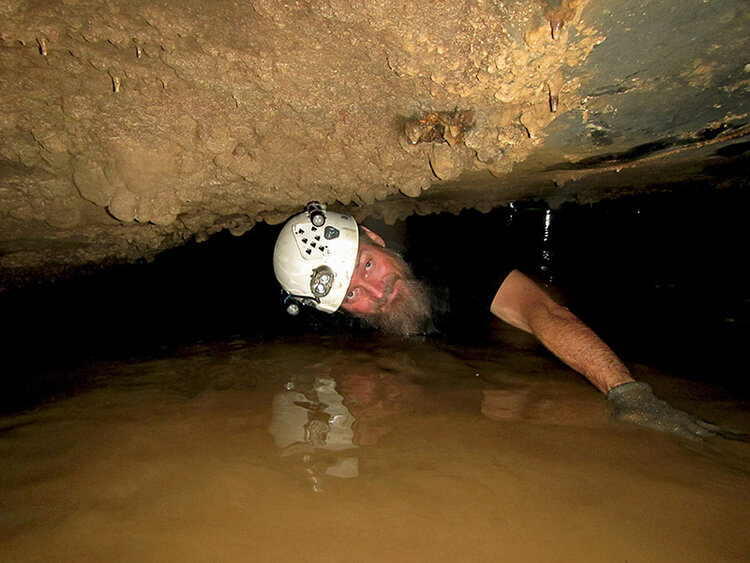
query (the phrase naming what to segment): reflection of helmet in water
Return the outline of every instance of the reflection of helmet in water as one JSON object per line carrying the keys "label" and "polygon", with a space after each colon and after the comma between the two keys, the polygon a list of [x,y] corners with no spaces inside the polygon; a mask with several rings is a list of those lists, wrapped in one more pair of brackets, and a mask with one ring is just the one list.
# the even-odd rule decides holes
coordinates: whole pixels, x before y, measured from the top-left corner
{"label": "reflection of helmet in water", "polygon": [[281,448],[288,448],[296,444],[306,444],[314,448],[334,451],[338,451],[356,448],[354,428],[355,418],[344,404],[344,398],[336,389],[336,383],[331,377],[316,377],[311,392],[305,394],[292,385],[286,391],[275,396],[272,403],[272,418],[269,429],[277,446]]}
{"label": "reflection of helmet in water", "polygon": [[306,206],[306,211],[293,217],[285,224],[278,237],[274,251],[274,269],[277,280],[293,300],[333,314],[339,308],[346,294],[354,269],[358,250],[359,234],[357,223],[352,217],[327,211],[315,201]]}
{"label": "reflection of helmet in water", "polygon": [[[282,449],[281,456],[295,456],[302,453],[301,460],[315,491],[319,491],[321,474],[339,478],[350,478],[359,476],[359,460],[352,450],[358,447],[355,443],[355,418],[344,404],[344,397],[337,391],[335,379],[327,376],[314,377],[312,382],[310,377],[303,376],[287,382],[285,391],[277,394],[272,401],[272,418],[268,428],[277,446]],[[332,458],[327,452],[334,452]]]}

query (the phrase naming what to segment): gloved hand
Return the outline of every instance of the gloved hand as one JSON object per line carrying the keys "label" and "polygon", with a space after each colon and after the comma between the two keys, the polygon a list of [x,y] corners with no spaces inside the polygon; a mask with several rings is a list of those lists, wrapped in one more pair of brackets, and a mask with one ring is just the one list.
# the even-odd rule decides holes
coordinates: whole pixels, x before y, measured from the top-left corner
{"label": "gloved hand", "polygon": [[634,381],[619,385],[610,390],[607,399],[613,406],[613,417],[617,420],[631,423],[687,438],[694,439],[705,439],[720,436],[737,439],[742,435],[724,431],[721,427],[707,422],[671,406],[666,402],[657,398],[653,393],[651,388],[647,383]]}

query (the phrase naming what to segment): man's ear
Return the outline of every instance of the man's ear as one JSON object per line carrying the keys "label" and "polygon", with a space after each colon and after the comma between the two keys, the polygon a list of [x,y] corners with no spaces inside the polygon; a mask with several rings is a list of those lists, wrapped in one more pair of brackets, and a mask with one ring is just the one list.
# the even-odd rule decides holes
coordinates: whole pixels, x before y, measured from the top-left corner
{"label": "man's ear", "polygon": [[373,232],[373,231],[362,225],[359,226],[365,233],[371,241],[378,245],[382,247],[386,247],[385,241],[377,234]]}

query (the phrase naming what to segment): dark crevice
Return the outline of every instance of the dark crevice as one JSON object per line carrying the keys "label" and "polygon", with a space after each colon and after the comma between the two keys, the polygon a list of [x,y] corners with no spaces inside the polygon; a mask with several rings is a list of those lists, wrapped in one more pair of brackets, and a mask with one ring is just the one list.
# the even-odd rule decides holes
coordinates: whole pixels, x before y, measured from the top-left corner
{"label": "dark crevice", "polygon": [[[748,123],[731,124],[723,123],[717,126],[703,129],[693,134],[680,137],[669,136],[659,140],[641,144],[624,151],[593,156],[573,162],[560,163],[546,169],[547,171],[560,170],[575,170],[597,168],[619,164],[631,163],[672,148],[687,147],[721,139],[721,136],[729,132],[741,132]],[[716,151],[718,156],[735,156],[744,152],[734,152],[730,149],[724,152]]]}

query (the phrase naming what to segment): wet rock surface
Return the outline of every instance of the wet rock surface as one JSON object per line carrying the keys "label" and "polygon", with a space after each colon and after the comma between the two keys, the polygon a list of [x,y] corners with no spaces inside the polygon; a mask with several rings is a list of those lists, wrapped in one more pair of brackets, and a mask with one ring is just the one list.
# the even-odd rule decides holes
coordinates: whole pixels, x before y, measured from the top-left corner
{"label": "wet rock surface", "polygon": [[[6,286],[24,283],[42,274],[104,261],[130,261],[226,229],[241,235],[259,221],[278,223],[310,198],[347,207],[357,215],[374,214],[387,220],[410,212],[452,209],[532,195],[547,196],[555,187],[582,178],[581,170],[540,174],[552,163],[570,163],[595,154],[630,148],[629,138],[619,138],[615,94],[661,88],[656,77],[642,78],[637,70],[617,79],[622,88],[587,96],[587,62],[612,30],[635,22],[635,12],[618,12],[606,2],[399,2],[355,3],[331,1],[231,3],[61,0],[57,2],[11,1],[0,6],[0,100],[0,265]],[[704,59],[691,52],[678,78],[690,88],[740,99],[749,86],[745,67]],[[472,111],[473,121],[456,144],[443,139],[413,144],[404,133],[405,124],[430,112]],[[748,119],[730,103],[711,115],[719,140],[741,138]],[[707,15],[733,30],[748,19],[740,4],[726,1]],[[462,184],[470,186],[465,200],[449,191],[441,202],[438,189]],[[560,137],[574,121],[585,136],[572,142]],[[726,48],[746,52],[747,40],[731,40]],[[424,190],[438,191],[436,200],[419,203]],[[606,59],[597,63],[610,70],[617,65]]]}

